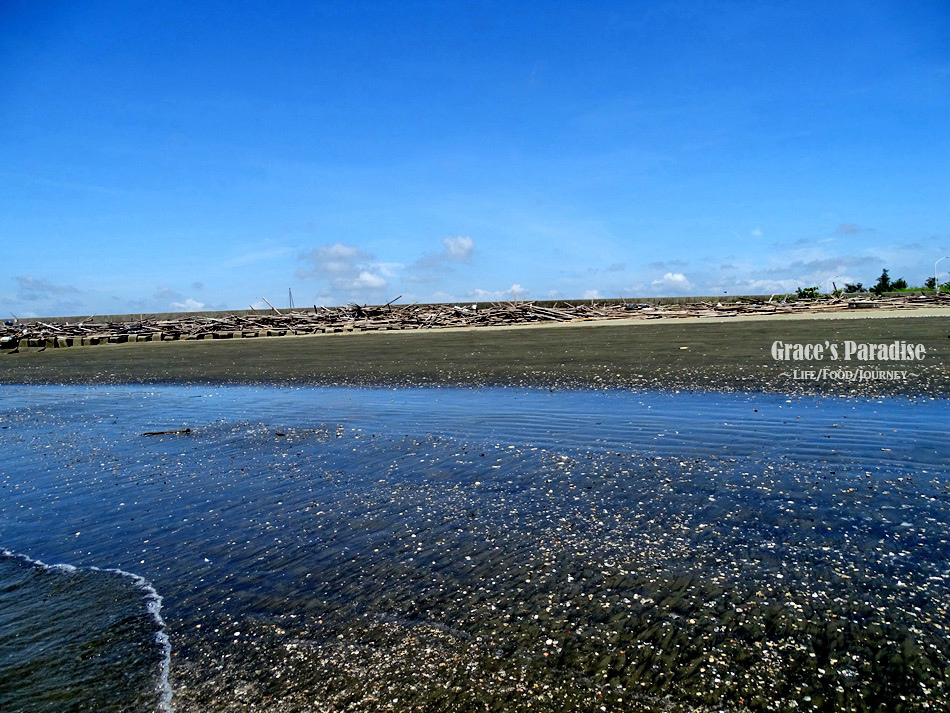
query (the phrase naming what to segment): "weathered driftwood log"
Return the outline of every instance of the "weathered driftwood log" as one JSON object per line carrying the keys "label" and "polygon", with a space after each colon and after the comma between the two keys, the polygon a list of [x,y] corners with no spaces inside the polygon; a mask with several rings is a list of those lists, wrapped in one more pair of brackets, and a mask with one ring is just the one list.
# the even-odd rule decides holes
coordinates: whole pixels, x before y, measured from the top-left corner
{"label": "weathered driftwood log", "polygon": [[381,329],[387,330],[495,326],[531,323],[618,319],[692,318],[746,314],[804,313],[866,308],[895,309],[950,302],[950,294],[916,294],[887,298],[867,297],[842,299],[841,295],[813,301],[764,300],[754,299],[724,304],[706,302],[660,305],[632,305],[625,302],[540,305],[524,301],[495,303],[488,305],[393,305],[398,297],[381,306],[353,305],[332,308],[314,305],[313,309],[282,312],[271,305],[273,312],[217,316],[185,315],[177,319],[142,318],[118,323],[96,322],[94,315],[75,323],[57,323],[44,320],[8,320],[0,326],[0,349],[13,351],[21,342],[27,346],[97,344],[266,335],[271,336]]}

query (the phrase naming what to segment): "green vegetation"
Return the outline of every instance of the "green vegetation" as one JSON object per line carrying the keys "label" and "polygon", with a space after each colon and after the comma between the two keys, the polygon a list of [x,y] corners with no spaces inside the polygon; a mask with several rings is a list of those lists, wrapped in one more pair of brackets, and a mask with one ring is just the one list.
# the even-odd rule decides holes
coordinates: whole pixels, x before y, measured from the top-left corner
{"label": "green vegetation", "polygon": [[925,291],[929,288],[922,286],[914,286],[896,287],[892,284],[891,292],[902,292],[906,293],[921,292]]}
{"label": "green vegetation", "polygon": [[878,279],[877,282],[870,290],[874,294],[880,295],[891,290],[891,281],[887,269],[884,269]]}
{"label": "green vegetation", "polygon": [[921,289],[916,287],[913,288],[909,287],[905,279],[899,278],[895,280],[891,280],[887,269],[884,269],[878,279],[876,283],[869,291],[875,294],[880,295],[887,292],[895,292],[915,290]]}
{"label": "green vegetation", "polygon": [[[889,292],[916,292],[935,289],[936,281],[934,277],[927,277],[922,286],[911,286],[902,277],[891,281],[888,269],[884,269],[873,287],[866,291],[879,295]],[[849,294],[864,292],[866,288],[862,282],[845,283],[844,293]],[[950,282],[941,284],[941,291],[950,291]]]}
{"label": "green vegetation", "polygon": [[[936,278],[933,276],[931,276],[926,279],[924,283],[924,287],[919,289],[935,290],[936,285]],[[950,281],[940,284],[940,292],[950,292]],[[916,288],[909,288],[912,289],[918,289]]]}

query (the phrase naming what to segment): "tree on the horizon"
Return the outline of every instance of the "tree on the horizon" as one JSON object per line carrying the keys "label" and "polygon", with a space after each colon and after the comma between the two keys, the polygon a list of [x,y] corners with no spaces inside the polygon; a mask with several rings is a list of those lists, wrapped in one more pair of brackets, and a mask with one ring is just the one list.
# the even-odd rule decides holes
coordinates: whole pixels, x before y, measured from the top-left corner
{"label": "tree on the horizon", "polygon": [[892,286],[888,271],[885,267],[874,286],[869,289],[875,294],[880,295],[890,290]]}

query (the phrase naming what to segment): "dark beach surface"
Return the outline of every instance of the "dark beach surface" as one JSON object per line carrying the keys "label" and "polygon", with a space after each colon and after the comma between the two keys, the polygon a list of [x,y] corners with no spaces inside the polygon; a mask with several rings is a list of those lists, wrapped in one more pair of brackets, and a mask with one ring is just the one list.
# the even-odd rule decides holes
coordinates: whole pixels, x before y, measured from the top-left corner
{"label": "dark beach surface", "polygon": [[[876,711],[947,710],[950,673],[950,456],[945,317],[650,323],[121,345],[30,351],[0,356],[0,643],[0,708],[11,711],[607,711]],[[908,370],[902,379],[795,379],[788,371],[822,366],[775,362],[769,350],[773,342],[921,343],[928,353],[923,361],[850,365],[871,371]]]}
{"label": "dark beach surface", "polygon": [[[658,320],[502,328],[449,329],[391,333],[383,332],[252,339],[142,343],[39,350],[21,347],[19,354],[0,353],[0,383],[261,383],[383,385],[525,385],[559,388],[625,388],[766,391],[795,393],[950,394],[950,308],[936,308],[860,315],[838,314],[823,318],[800,319],[784,317]],[[848,340],[858,343],[890,344],[896,341],[924,345],[927,354],[922,361],[831,361],[827,351],[824,361],[777,362],[770,353],[773,342],[842,345]],[[853,381],[839,378],[795,379],[793,370],[822,369],[906,370],[906,378]]]}

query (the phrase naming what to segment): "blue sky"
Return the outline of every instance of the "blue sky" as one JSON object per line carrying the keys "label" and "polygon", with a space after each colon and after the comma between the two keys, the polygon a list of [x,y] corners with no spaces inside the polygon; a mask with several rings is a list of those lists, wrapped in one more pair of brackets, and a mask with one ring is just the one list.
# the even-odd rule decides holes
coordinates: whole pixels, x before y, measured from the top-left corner
{"label": "blue sky", "polygon": [[872,283],[883,267],[919,285],[950,248],[950,5],[944,2],[437,2],[24,2],[0,1],[0,310],[21,316],[248,307],[265,297],[281,307],[291,287],[297,305],[400,301],[527,299],[776,292],[849,281]]}

